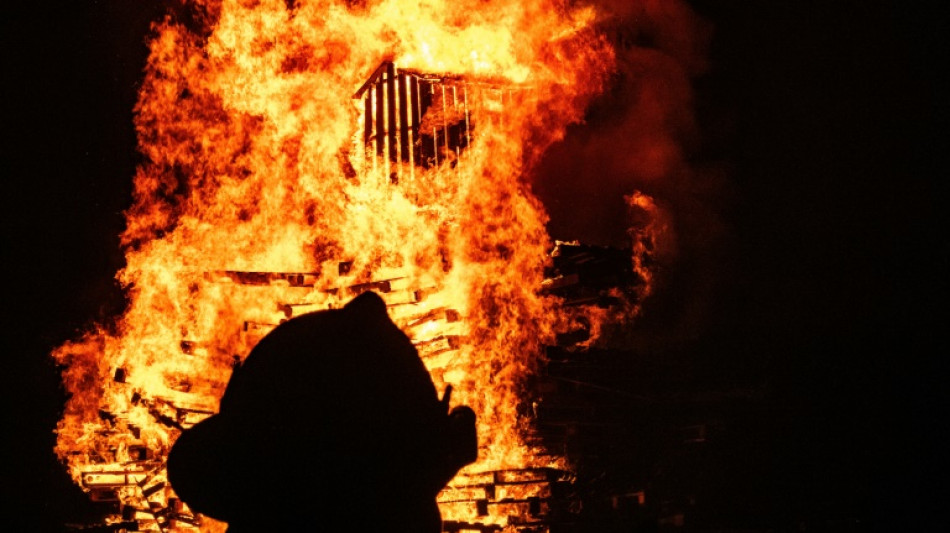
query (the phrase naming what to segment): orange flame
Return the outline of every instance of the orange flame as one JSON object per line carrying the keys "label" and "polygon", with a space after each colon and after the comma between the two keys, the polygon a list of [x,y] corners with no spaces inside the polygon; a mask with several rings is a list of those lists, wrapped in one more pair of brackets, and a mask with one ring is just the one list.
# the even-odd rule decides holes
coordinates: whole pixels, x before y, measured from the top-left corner
{"label": "orange flame", "polygon": [[[471,471],[558,465],[564,462],[524,443],[528,421],[517,412],[524,379],[537,370],[542,348],[565,321],[556,297],[539,295],[550,240],[543,226],[547,216],[523,176],[601,89],[613,62],[612,49],[594,29],[595,11],[566,1],[390,0],[368,1],[195,1],[192,8],[210,22],[195,29],[170,17],[154,25],[147,68],[136,110],[139,149],[146,158],[136,173],[134,199],[122,238],[128,265],[117,275],[128,293],[128,307],[112,328],[104,326],[60,347],[52,355],[67,368],[63,377],[71,396],[59,426],[57,452],[77,482],[97,497],[118,499],[154,528],[196,528],[199,520],[183,512],[169,523],[149,509],[177,505],[164,477],[164,457],[180,431],[214,412],[232,368],[272,326],[300,312],[336,307],[367,287],[383,292],[393,318],[417,344],[438,388],[453,384],[456,402],[471,405],[478,414],[481,451]],[[394,184],[362,144],[361,111],[351,94],[383,60],[418,73],[448,74],[487,87],[506,87],[503,97],[470,102],[475,126],[467,151],[449,164],[412,168],[413,180]],[[207,520],[200,527],[207,532],[217,527]]]}

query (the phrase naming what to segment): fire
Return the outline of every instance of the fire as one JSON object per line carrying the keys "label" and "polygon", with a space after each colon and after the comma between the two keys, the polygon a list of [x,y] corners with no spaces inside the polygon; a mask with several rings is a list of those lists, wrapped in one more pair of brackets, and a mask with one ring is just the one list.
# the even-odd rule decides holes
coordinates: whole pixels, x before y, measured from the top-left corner
{"label": "fire", "polygon": [[[340,306],[362,290],[376,290],[387,300],[393,320],[414,340],[439,389],[454,387],[453,401],[474,407],[479,419],[480,455],[468,473],[565,466],[564,460],[525,442],[530,420],[520,408],[524,380],[539,368],[543,346],[585,312],[596,319],[597,311],[564,310],[558,297],[540,292],[551,247],[544,211],[525,178],[544,149],[562,136],[567,125],[581,119],[586,103],[600,91],[613,62],[612,49],[595,29],[596,11],[564,1],[384,0],[365,2],[196,0],[191,25],[170,17],[154,25],[148,62],[136,112],[139,148],[145,160],[136,173],[134,197],[122,239],[128,265],[117,275],[128,293],[125,314],[55,351],[70,398],[59,426],[57,452],[77,482],[96,498],[121,502],[124,520],[138,520],[142,529],[216,529],[212,521],[188,514],[164,478],[164,458],[179,432],[214,412],[231,371],[270,328],[299,313]],[[410,103],[378,111],[353,94],[380,65],[391,66],[369,98],[394,76],[421,80],[437,104],[415,131],[401,121],[399,136],[387,130]],[[446,505],[443,518],[462,521],[479,513]],[[449,144],[450,122],[466,139]],[[367,128],[387,132],[385,142]],[[632,201],[646,210],[650,199]],[[388,155],[404,149],[408,159]]]}

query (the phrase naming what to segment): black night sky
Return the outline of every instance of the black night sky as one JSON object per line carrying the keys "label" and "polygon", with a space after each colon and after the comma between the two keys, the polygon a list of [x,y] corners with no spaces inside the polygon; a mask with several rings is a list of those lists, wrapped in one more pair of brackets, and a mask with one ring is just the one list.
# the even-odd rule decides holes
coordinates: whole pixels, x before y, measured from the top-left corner
{"label": "black night sky", "polygon": [[[696,337],[667,354],[684,391],[760,390],[757,407],[742,417],[719,485],[720,527],[791,530],[806,522],[811,530],[932,531],[946,495],[941,441],[946,431],[946,328],[942,322],[948,262],[940,205],[946,102],[937,70],[944,61],[945,15],[918,7],[925,2],[696,0],[689,4],[713,25],[709,71],[695,83],[702,156],[726,163],[727,198],[718,209],[729,238],[709,309]],[[111,316],[123,303],[112,275],[123,265],[118,242],[137,158],[131,113],[144,64],[149,23],[163,14],[163,6],[114,0],[81,0],[6,8],[2,23],[3,127],[2,158],[5,303],[3,365],[5,404],[3,495],[8,531],[59,531],[66,522],[83,522],[92,511],[52,456],[53,432],[64,399],[49,351],[92,322]],[[644,321],[662,328],[663,305]]]}

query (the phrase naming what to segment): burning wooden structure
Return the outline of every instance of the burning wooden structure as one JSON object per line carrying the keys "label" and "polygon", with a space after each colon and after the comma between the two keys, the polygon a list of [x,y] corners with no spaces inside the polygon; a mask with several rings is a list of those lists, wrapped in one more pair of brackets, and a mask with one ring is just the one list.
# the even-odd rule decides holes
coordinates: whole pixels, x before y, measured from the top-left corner
{"label": "burning wooden structure", "polygon": [[465,163],[463,154],[472,143],[477,121],[500,122],[505,120],[504,107],[512,101],[512,94],[526,89],[514,85],[442,74],[422,73],[414,70],[397,68],[392,62],[383,62],[354,94],[363,115],[362,132],[363,150],[356,150],[354,161],[361,166],[363,175],[375,175],[394,184],[402,183],[410,189],[427,186],[417,181],[427,170],[441,167],[456,169],[456,175],[462,175],[459,166]]}
{"label": "burning wooden structure", "polygon": [[[457,163],[462,152],[471,142],[471,129],[468,94],[470,84],[442,76],[426,75],[396,68],[392,62],[383,62],[353,97],[362,101],[364,111],[363,138],[368,152],[383,160],[383,165],[396,170],[402,164],[407,164],[411,175],[415,165],[426,168],[445,163]],[[393,181],[398,181],[398,174],[393,174]],[[375,166],[380,164],[374,160]]]}
{"label": "burning wooden structure", "polygon": [[[157,27],[137,116],[145,162],[136,178],[136,198],[123,239],[128,265],[119,278],[129,290],[129,306],[114,328],[102,327],[56,350],[71,398],[60,426],[57,451],[78,483],[108,509],[108,527],[129,531],[220,531],[223,526],[189,511],[167,483],[164,460],[180,432],[214,413],[231,371],[263,336],[282,321],[309,311],[337,307],[368,289],[383,296],[393,320],[412,339],[438,388],[453,387],[458,402],[475,408],[481,445],[478,459],[439,495],[446,531],[547,531],[572,522],[576,507],[569,461],[562,453],[564,434],[540,431],[532,422],[554,393],[532,381],[542,370],[546,345],[580,350],[596,341],[602,323],[635,317],[639,299],[648,292],[649,277],[637,261],[637,243],[627,253],[552,242],[545,231],[543,209],[523,180],[523,168],[573,120],[606,71],[606,45],[589,30],[591,11],[540,10],[527,18],[510,17],[504,9],[494,23],[475,22],[473,26],[492,50],[526,43],[519,28],[533,27],[541,36],[528,48],[492,55],[463,42],[438,48],[451,63],[430,62],[431,45],[408,44],[400,57],[380,64],[354,94],[338,95],[341,82],[366,75],[366,55],[381,56],[370,31],[353,33],[352,25],[390,23],[386,14],[332,10],[335,26],[325,16],[277,2],[257,6],[226,3],[208,39],[196,39],[186,27],[167,21]],[[465,58],[449,58],[452,50],[470,49]],[[337,61],[318,50],[333,50]]]}

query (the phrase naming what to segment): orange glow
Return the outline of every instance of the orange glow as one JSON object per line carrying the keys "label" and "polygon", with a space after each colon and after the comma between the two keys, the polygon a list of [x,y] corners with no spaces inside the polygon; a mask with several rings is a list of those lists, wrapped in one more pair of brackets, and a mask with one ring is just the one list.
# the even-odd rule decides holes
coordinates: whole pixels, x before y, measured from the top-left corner
{"label": "orange glow", "polygon": [[[567,1],[391,0],[360,2],[207,0],[192,5],[211,20],[207,28],[190,28],[170,18],[155,24],[136,114],[139,149],[146,159],[136,172],[134,197],[122,239],[128,265],[118,274],[130,301],[124,315],[60,347],[52,355],[65,366],[64,381],[71,395],[58,428],[57,452],[77,483],[97,498],[114,499],[131,509],[146,529],[218,531],[224,526],[182,511],[168,519],[153,510],[180,507],[165,479],[164,458],[179,432],[214,412],[232,369],[271,328],[296,314],[340,306],[362,290],[377,290],[388,303],[393,320],[414,340],[439,390],[451,383],[454,403],[471,405],[479,418],[480,459],[463,474],[515,468],[565,467],[564,459],[546,454],[524,442],[531,420],[518,410],[525,380],[538,369],[544,345],[583,314],[597,326],[607,315],[598,309],[562,309],[558,297],[540,294],[551,241],[545,229],[546,214],[524,177],[549,144],[561,138],[567,125],[578,120],[613,66],[613,51],[595,29],[596,11]],[[362,103],[353,93],[386,60],[400,70],[454,86],[452,121],[471,120],[470,142],[430,166],[389,160],[366,148]],[[446,503],[444,519],[475,519],[474,510]],[[649,211],[650,198],[639,195],[630,202]],[[649,266],[635,261],[636,269],[649,280]],[[480,519],[503,524],[504,512]]]}

